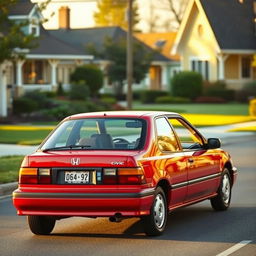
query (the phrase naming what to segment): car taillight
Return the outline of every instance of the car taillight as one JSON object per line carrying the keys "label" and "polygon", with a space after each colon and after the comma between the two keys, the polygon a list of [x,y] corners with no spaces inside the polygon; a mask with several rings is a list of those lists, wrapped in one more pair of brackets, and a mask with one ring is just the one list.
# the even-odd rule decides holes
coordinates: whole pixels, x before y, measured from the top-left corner
{"label": "car taillight", "polygon": [[36,168],[20,168],[19,175],[19,183],[22,184],[37,184],[38,182],[38,177],[37,179],[38,174],[37,173],[38,169]]}
{"label": "car taillight", "polygon": [[51,170],[48,168],[37,168],[21,167],[19,173],[19,183],[22,184],[50,184],[51,182]]}
{"label": "car taillight", "polygon": [[138,168],[134,167],[136,168],[120,168],[116,169],[112,168],[107,168],[103,170],[103,184],[108,185],[112,184],[112,185],[116,184],[117,185],[138,185],[146,183],[143,170],[139,167]]}

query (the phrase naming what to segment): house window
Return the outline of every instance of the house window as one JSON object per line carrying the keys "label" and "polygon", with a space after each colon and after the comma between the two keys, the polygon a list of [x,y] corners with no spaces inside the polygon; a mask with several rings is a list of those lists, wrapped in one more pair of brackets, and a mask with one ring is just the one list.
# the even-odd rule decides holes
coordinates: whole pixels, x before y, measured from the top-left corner
{"label": "house window", "polygon": [[206,60],[191,60],[191,67],[192,71],[193,71],[197,72],[201,74],[205,80],[209,80],[209,62]]}
{"label": "house window", "polygon": [[30,60],[32,61],[26,61],[23,66],[23,80],[24,84],[42,84],[46,83],[43,78],[44,64],[44,63],[45,62],[37,60],[39,61]]}
{"label": "house window", "polygon": [[241,64],[241,72],[242,78],[250,78],[251,76],[251,58],[249,57],[242,57]]}
{"label": "house window", "polygon": [[30,32],[29,33],[34,35],[35,36],[39,36],[39,26],[38,25],[30,24]]}

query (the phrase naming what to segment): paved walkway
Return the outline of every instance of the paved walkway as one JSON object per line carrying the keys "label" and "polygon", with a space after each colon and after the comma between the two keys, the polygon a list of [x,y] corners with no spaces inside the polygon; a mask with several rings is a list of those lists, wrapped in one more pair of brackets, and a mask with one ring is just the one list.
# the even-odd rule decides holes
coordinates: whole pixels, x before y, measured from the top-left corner
{"label": "paved walkway", "polygon": [[27,155],[33,153],[39,147],[37,146],[27,146],[23,145],[7,144],[0,144],[0,156],[11,155]]}

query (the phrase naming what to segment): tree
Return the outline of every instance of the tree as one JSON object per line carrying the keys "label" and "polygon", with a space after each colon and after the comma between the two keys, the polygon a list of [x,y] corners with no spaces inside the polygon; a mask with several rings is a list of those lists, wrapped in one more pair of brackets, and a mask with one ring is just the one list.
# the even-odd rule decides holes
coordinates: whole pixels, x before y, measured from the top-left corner
{"label": "tree", "polygon": [[[124,84],[126,80],[126,39],[122,38],[114,42],[111,38],[106,38],[104,44],[102,51],[98,51],[91,46],[87,49],[93,52],[100,58],[111,61],[107,68],[107,73],[111,82],[112,82],[115,87],[115,93],[118,95],[122,94]],[[133,76],[134,82],[138,83],[142,81],[145,77],[146,73],[147,73],[153,56],[153,52],[151,51],[142,44],[134,40],[133,45]]]}
{"label": "tree", "polygon": [[[128,0],[99,0],[98,3],[97,8],[98,6],[98,11],[94,13],[94,19],[97,26],[119,26],[125,29],[127,29],[127,22],[126,18],[127,4]],[[138,7],[135,1],[133,4],[133,25],[134,31],[136,26],[136,25],[139,21],[138,12]]]}
{"label": "tree", "polygon": [[79,83],[83,82],[85,86],[87,86],[91,95],[96,96],[100,88],[102,88],[103,84],[103,73],[97,66],[92,64],[87,64],[89,65],[84,65],[76,68],[75,70],[71,75],[71,80],[72,82]]}
{"label": "tree", "polygon": [[178,30],[178,29],[180,25],[187,5],[189,0],[160,0],[162,1],[156,0],[151,0],[148,6],[149,10],[149,16],[144,18],[144,20],[146,23],[148,28],[148,32],[167,31]]}

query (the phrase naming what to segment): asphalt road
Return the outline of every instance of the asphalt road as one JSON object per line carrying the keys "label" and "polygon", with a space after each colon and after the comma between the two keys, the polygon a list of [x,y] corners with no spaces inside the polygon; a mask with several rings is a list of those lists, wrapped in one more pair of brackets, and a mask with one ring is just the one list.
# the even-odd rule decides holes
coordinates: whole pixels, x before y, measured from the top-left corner
{"label": "asphalt road", "polygon": [[211,209],[209,201],[175,211],[170,214],[166,231],[161,237],[145,237],[138,219],[129,219],[119,223],[111,223],[106,219],[102,218],[96,219],[72,218],[59,221],[50,236],[35,236],[29,231],[25,217],[17,217],[10,199],[4,199],[0,201],[0,256],[7,256],[53,256],[78,255],[99,256],[103,255],[114,256],[126,255],[133,256],[147,255],[190,256],[212,256],[217,255],[225,256],[229,255],[236,256],[256,256],[256,142],[256,138],[252,137],[236,144],[230,144],[225,147],[230,152],[239,171],[238,181],[234,187],[231,208],[225,212],[215,212]]}

